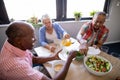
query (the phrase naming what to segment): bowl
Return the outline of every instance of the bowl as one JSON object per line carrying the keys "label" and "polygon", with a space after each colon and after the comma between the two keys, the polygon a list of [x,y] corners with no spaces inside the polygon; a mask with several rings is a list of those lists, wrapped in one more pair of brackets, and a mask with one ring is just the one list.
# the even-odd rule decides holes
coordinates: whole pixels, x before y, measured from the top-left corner
{"label": "bowl", "polygon": [[61,60],[56,60],[53,64],[53,68],[55,72],[59,72],[61,70],[65,63],[65,61]]}
{"label": "bowl", "polygon": [[88,55],[90,56],[86,56],[84,59],[84,64],[87,70],[91,73],[98,76],[102,76],[108,74],[112,69],[112,64],[110,63],[111,62],[106,59],[106,58],[96,55]]}

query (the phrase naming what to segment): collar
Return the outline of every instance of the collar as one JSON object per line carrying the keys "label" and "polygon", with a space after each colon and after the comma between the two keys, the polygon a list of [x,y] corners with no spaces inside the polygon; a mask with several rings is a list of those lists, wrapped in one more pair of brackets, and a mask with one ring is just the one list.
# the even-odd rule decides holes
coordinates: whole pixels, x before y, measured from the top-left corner
{"label": "collar", "polygon": [[6,40],[5,42],[5,46],[4,47],[11,53],[9,54],[13,54],[19,57],[23,57],[27,55],[28,50],[25,50],[25,51],[18,48],[12,45]]}

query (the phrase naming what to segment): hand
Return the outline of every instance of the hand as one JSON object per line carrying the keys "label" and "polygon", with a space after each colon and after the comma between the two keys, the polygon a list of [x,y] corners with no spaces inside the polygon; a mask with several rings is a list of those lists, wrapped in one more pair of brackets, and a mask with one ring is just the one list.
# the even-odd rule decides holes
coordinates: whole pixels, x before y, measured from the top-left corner
{"label": "hand", "polygon": [[116,78],[116,80],[120,80],[120,76]]}
{"label": "hand", "polygon": [[50,50],[51,52],[55,52],[55,49],[57,49],[53,46],[51,46]]}
{"label": "hand", "polygon": [[60,59],[58,56],[58,55],[62,50],[63,49],[59,50],[57,53],[56,52],[53,56],[55,60]]}
{"label": "hand", "polygon": [[64,38],[67,39],[71,38],[70,37],[70,35],[69,34],[65,34]]}
{"label": "hand", "polygon": [[71,51],[68,56],[68,58],[72,59],[71,60],[76,57],[77,53],[77,51]]}
{"label": "hand", "polygon": [[86,40],[82,39],[77,41],[81,44],[80,45],[79,50],[81,54],[87,55],[88,49],[88,45]]}
{"label": "hand", "polygon": [[86,55],[87,55],[88,50],[88,46],[87,45],[85,46],[84,47],[79,49],[80,53]]}
{"label": "hand", "polygon": [[99,48],[97,45],[93,45],[93,47],[97,49],[98,48]]}

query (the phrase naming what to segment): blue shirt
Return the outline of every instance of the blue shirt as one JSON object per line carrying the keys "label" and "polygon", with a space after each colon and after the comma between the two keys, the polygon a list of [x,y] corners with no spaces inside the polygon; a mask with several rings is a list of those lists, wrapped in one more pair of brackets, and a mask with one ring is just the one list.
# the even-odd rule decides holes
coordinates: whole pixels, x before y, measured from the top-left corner
{"label": "blue shirt", "polygon": [[[39,33],[39,41],[41,46],[44,46],[48,44],[48,42],[46,38],[46,29],[45,25],[41,27],[40,26]],[[66,34],[68,33],[60,26],[60,25],[56,23],[52,23],[53,26],[52,26],[54,29],[57,35],[57,38],[60,39]]]}

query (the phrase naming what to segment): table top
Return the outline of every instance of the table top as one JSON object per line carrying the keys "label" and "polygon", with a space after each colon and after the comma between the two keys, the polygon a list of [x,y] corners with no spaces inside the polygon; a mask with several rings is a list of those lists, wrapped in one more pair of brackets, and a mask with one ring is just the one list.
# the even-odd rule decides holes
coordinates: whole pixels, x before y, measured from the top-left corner
{"label": "table top", "polygon": [[[88,72],[83,63],[83,60],[78,61],[74,60],[73,60],[71,64],[65,80],[116,80],[114,79],[118,76],[120,76],[120,71],[119,73],[120,69],[120,60],[119,59],[107,54],[108,53],[101,52],[99,55],[104,57],[110,61],[113,67],[112,71],[104,76],[96,76]],[[49,62],[44,64],[45,67],[48,71],[52,78],[53,77],[56,75],[56,72],[53,70],[52,65],[55,61],[51,61]]]}
{"label": "table top", "polygon": [[[49,56],[55,53],[60,50],[63,46],[59,45],[57,45],[57,48],[54,53],[47,49],[41,46],[39,47],[34,48],[34,49],[38,56],[44,57]],[[65,48],[68,50],[77,50],[80,44],[78,43],[76,39],[72,38],[70,38],[71,42],[73,43],[72,46],[66,47],[64,45],[64,49]],[[73,49],[73,47],[74,47],[74,48]],[[43,53],[44,53],[44,54],[43,55]]]}
{"label": "table top", "polygon": [[[116,80],[114,79],[118,76],[120,76],[120,59],[117,58],[110,55],[106,53],[101,51],[100,54],[97,55],[99,55],[103,57],[104,57],[110,61],[113,67],[113,70],[112,68],[111,72],[104,76],[96,76],[88,72],[84,65],[83,60],[83,59],[79,61],[73,60],[69,68],[69,71],[68,72],[65,80]],[[39,56],[48,56],[52,54],[54,53],[52,53],[48,50],[42,47],[38,47],[34,49],[38,55]],[[52,61],[50,61],[42,65],[44,65],[44,66],[47,70],[51,76],[52,77],[54,77],[56,74],[56,72],[54,71],[52,66],[56,60]],[[73,44],[74,48],[76,46],[80,46],[76,44],[79,44],[77,43]],[[74,39],[72,40],[76,42]],[[43,53],[44,51],[44,55]]]}

